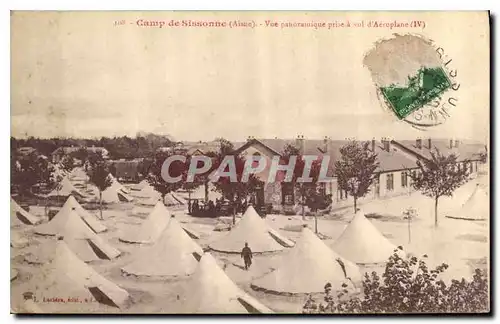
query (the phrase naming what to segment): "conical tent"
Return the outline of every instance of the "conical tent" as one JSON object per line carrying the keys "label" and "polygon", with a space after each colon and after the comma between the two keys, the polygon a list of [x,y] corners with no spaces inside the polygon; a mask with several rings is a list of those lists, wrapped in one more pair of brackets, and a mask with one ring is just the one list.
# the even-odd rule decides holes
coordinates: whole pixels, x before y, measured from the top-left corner
{"label": "conical tent", "polygon": [[24,224],[29,225],[33,225],[39,223],[40,220],[36,217],[25,210],[21,207],[11,198],[11,226],[24,225]]}
{"label": "conical tent", "polygon": [[184,203],[177,197],[172,193],[167,193],[164,198],[164,202],[165,206],[174,208],[183,207]]}
{"label": "conical tent", "polygon": [[184,296],[182,296],[183,304],[183,311],[190,313],[205,313],[209,314],[222,313],[272,313],[272,311],[268,308],[239,288],[225,273],[217,264],[214,258],[209,253],[205,253],[202,257],[195,272],[189,281]]}
{"label": "conical tent", "polygon": [[490,211],[489,208],[489,198],[487,192],[477,185],[473,192],[467,200],[455,214],[446,216],[452,218],[468,220],[476,220],[476,221],[488,219]]}
{"label": "conical tent", "polygon": [[193,273],[197,265],[199,260],[203,254],[203,250],[188,236],[176,219],[172,217],[167,226],[154,245],[144,248],[135,255],[134,261],[123,268],[123,272],[140,276],[185,276]]}
{"label": "conical tent", "polygon": [[75,168],[71,171],[69,176],[72,180],[77,181],[86,181],[88,178],[88,176],[84,169],[77,167],[79,168]]}
{"label": "conical tent", "polygon": [[356,263],[361,264],[383,263],[387,261],[397,247],[381,234],[379,230],[365,217],[363,212],[358,211],[352,220],[334,244],[333,249],[342,256]]}
{"label": "conical tent", "polygon": [[[109,306],[122,308],[126,306],[129,298],[128,292],[102,276],[77,257],[66,244],[63,240],[57,240],[54,257],[48,264],[44,266],[41,272],[41,278],[37,278],[37,288],[34,292],[41,301],[44,298],[77,298],[82,303],[87,303],[95,301]],[[61,304],[57,303],[58,310]],[[72,303],[62,303],[63,305]]]}
{"label": "conical tent", "polygon": [[66,197],[72,195],[76,196],[80,198],[85,198],[86,196],[73,185],[68,178],[69,177],[64,177],[54,190],[53,190],[46,196],[51,197]]}
{"label": "conical tent", "polygon": [[65,241],[80,258],[85,261],[91,261],[101,259],[113,259],[120,255],[120,251],[119,251],[113,247],[91,230],[78,214],[75,210],[70,210],[67,215],[57,218],[59,219],[54,218],[51,222],[37,226],[35,229],[35,233],[42,235],[47,235],[56,236],[63,235]]}
{"label": "conical tent", "polygon": [[109,175],[111,179],[111,183],[112,181],[111,187],[120,191],[124,192],[125,194],[129,194],[130,192],[131,191],[124,186],[111,174],[109,174]]}
{"label": "conical tent", "polygon": [[[70,212],[74,209],[77,213],[82,219],[94,232],[99,233],[103,232],[107,230],[106,226],[101,223],[96,216],[92,214],[83,208],[77,201],[73,196],[68,197],[68,198],[63,206],[47,225],[56,222],[60,222],[67,218]],[[51,235],[58,234],[55,233]]]}
{"label": "conical tent", "polygon": [[118,189],[112,185],[106,189],[102,192],[102,201],[107,204],[112,203],[126,202],[130,202],[134,199],[124,192],[122,190]]}
{"label": "conical tent", "polygon": [[157,201],[161,201],[161,197],[159,194],[155,197],[151,197],[145,200],[141,200],[137,202],[138,205],[145,206],[157,206],[155,205],[159,202]]}
{"label": "conical tent", "polygon": [[355,282],[359,282],[363,279],[361,273],[357,265],[341,257],[334,252],[308,228],[303,228],[300,238],[292,249],[287,254],[282,257],[281,261],[275,270],[264,276],[253,281],[251,287],[255,289],[280,294],[295,294],[318,293],[323,292],[326,283],[331,283],[334,290],[341,290],[343,283],[350,287]]}
{"label": "conical tent", "polygon": [[210,248],[216,251],[234,253],[240,253],[246,242],[254,253],[278,251],[285,249],[283,240],[277,240],[275,235],[273,235],[269,232],[274,232],[266,222],[260,217],[252,206],[249,206],[243,215],[242,218],[228,233],[218,240],[210,244]]}
{"label": "conical tent", "polygon": [[171,215],[167,208],[166,208],[161,201],[157,201],[156,205],[149,215],[147,219],[143,222],[139,229],[135,228],[125,236],[120,238],[121,241],[132,243],[152,243],[156,241],[170,221]]}
{"label": "conical tent", "polygon": [[130,189],[133,191],[138,191],[142,190],[145,186],[149,185],[147,181],[147,179],[146,181],[145,179],[141,181],[137,184],[133,185]]}
{"label": "conical tent", "polygon": [[148,183],[146,183],[140,191],[132,192],[131,195],[138,198],[156,198],[156,199],[160,198],[160,193],[155,190],[153,186],[152,186]]}
{"label": "conical tent", "polygon": [[13,230],[11,230],[10,233],[11,237],[10,238],[10,246],[14,248],[22,248],[29,244],[29,241],[20,234],[17,232]]}

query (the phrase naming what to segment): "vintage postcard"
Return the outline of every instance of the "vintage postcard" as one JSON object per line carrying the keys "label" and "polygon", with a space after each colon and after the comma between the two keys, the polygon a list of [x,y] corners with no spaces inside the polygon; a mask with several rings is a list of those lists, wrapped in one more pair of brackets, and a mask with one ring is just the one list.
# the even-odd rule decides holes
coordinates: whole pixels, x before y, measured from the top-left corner
{"label": "vintage postcard", "polygon": [[11,141],[10,254],[11,312],[15,314],[36,313],[197,314],[394,314],[437,313],[488,314],[490,310],[490,36],[489,12],[332,12],[265,12],[11,11]]}

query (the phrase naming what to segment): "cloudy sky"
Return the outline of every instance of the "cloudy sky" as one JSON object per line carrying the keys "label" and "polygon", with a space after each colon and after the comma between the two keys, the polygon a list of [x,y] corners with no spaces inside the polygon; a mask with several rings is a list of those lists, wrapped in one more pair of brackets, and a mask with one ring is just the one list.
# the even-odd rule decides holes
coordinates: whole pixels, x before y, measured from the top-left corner
{"label": "cloudy sky", "polygon": [[[489,131],[488,56],[489,37],[478,19],[476,24],[463,24],[465,18],[459,14],[447,16],[445,20],[435,14],[419,17],[427,20],[425,34],[446,50],[453,59],[453,67],[458,71],[461,87],[458,106],[451,112],[452,119],[424,134],[399,121],[380,105],[369,71],[363,64],[363,57],[378,39],[390,37],[395,30],[381,29],[344,29],[330,30],[263,28],[250,29],[156,28],[137,27],[137,19],[253,20],[259,23],[267,19],[279,21],[319,21],[377,19],[394,20],[394,16],[348,14],[314,14],[257,13],[249,14],[227,13],[136,13],[132,12],[84,13],[13,13],[11,21],[11,132],[13,136],[78,136],[91,137],[135,134],[140,131],[168,134],[183,140],[209,140],[219,136],[234,140],[244,139],[248,136],[290,138],[302,134],[309,138],[321,138],[327,135],[333,138],[385,136],[412,138],[419,136],[460,137],[484,140]],[[415,18],[415,14],[404,14],[395,18],[409,21]],[[126,21],[125,26],[113,26],[113,21],[122,19]],[[475,15],[472,20],[483,16]]]}

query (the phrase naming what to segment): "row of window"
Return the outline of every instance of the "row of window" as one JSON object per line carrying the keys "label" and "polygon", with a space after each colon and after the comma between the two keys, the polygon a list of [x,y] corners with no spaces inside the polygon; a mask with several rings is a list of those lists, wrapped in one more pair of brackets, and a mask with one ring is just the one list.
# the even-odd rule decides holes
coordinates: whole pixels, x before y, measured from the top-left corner
{"label": "row of window", "polygon": [[[478,162],[472,163],[473,162],[467,163],[463,162],[458,164],[458,168],[462,169],[466,169],[470,172],[478,171]],[[385,186],[387,191],[394,191],[394,174],[389,172],[386,176],[386,181]],[[406,189],[409,185],[411,180],[409,172],[411,171],[407,171],[405,172],[401,172],[401,187]],[[340,199],[342,200],[348,197],[347,193],[339,188],[338,193]],[[412,177],[416,177],[420,172],[417,170],[412,170],[411,173]],[[380,185],[376,184],[375,189],[377,194],[379,194],[379,186]]]}

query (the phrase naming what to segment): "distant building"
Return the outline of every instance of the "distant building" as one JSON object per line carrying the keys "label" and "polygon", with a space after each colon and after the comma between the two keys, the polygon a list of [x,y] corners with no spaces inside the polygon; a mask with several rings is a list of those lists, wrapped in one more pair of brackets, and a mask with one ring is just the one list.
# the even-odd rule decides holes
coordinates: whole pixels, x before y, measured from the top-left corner
{"label": "distant building", "polygon": [[142,157],[141,159],[127,160],[121,159],[123,160],[113,161],[111,162],[114,167],[115,176],[118,180],[123,181],[138,182],[144,175],[141,174],[140,166],[143,161]]}
{"label": "distant building", "polygon": [[91,146],[93,147],[73,146],[67,146],[65,147],[60,147],[55,150],[54,151],[51,155],[51,159],[53,163],[57,163],[61,161],[61,160],[65,155],[69,155],[76,152],[81,149],[83,148],[89,153],[93,153],[100,152],[105,159],[109,158],[109,153],[107,149],[103,147],[99,147]]}
{"label": "distant building", "polygon": [[[379,141],[374,140],[370,141],[369,149],[376,153],[379,166],[376,171],[375,180],[370,191],[364,199],[372,199],[383,198],[412,193],[410,175],[418,173],[417,160],[430,159],[430,150],[436,148],[445,154],[455,153],[459,158],[459,166],[469,168],[471,173],[480,172],[485,172],[486,165],[481,162],[481,154],[485,152],[485,145],[475,143],[462,143],[458,141],[426,140],[426,145],[422,144],[422,140],[410,141],[398,141],[384,138]],[[302,155],[317,155],[321,160],[326,154],[330,157],[327,176],[332,177],[332,181],[323,185],[326,194],[331,194],[335,205],[348,204],[350,198],[346,192],[339,187],[335,175],[335,162],[341,158],[340,148],[348,143],[348,140],[332,140],[326,136],[323,140],[310,140],[300,136],[295,139],[256,139],[250,136],[245,143],[238,148],[235,152],[247,156],[257,155],[266,157],[268,169],[256,175],[259,179],[265,182],[263,187],[256,195],[256,204],[272,204],[275,209],[279,209],[285,206],[297,203],[297,196],[293,188],[285,182],[266,183],[271,159],[275,156],[280,156],[286,145],[290,144],[298,148]]]}

